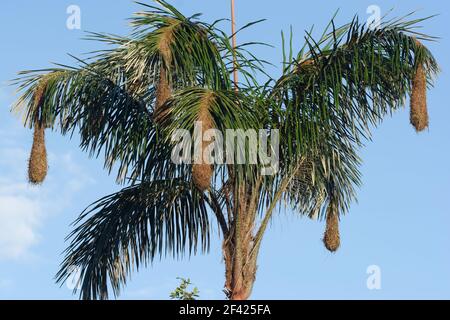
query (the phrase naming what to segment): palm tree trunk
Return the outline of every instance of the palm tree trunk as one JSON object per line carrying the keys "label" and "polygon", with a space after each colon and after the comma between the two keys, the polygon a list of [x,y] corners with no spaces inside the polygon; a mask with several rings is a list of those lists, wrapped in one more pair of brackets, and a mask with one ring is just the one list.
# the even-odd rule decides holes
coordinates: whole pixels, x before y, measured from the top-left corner
{"label": "palm tree trunk", "polygon": [[230,300],[246,300],[250,297],[256,277],[256,259],[251,258],[252,242],[250,239],[243,237],[235,237],[236,240],[241,241],[240,245],[235,245],[234,241],[229,241],[225,240],[223,244],[223,250],[226,273],[225,292]]}
{"label": "palm tree trunk", "polygon": [[[257,197],[262,180],[258,180],[255,185],[251,185],[243,184],[238,186],[235,196],[234,211],[234,220],[232,224],[228,235],[226,235],[223,244],[223,251],[225,266],[225,292],[230,300],[246,300],[250,297],[256,277],[256,259],[257,253],[253,252],[254,248],[254,229],[257,207]],[[232,47],[233,47],[233,80],[236,93],[239,89],[238,84],[238,67],[235,49],[237,45],[236,38],[235,0],[231,0]]]}
{"label": "palm tree trunk", "polygon": [[243,185],[238,188],[237,200],[235,208],[235,218],[229,233],[223,243],[223,251],[226,273],[225,291],[230,300],[247,300],[251,294],[256,275],[257,265],[256,266],[257,252],[254,252],[254,230],[257,207],[257,199],[256,195],[259,191],[259,185],[248,186]]}

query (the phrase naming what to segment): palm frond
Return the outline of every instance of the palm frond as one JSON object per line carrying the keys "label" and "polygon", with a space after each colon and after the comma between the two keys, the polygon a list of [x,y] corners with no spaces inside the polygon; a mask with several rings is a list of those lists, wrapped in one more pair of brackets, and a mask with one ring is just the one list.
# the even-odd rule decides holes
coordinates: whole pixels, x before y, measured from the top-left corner
{"label": "palm frond", "polygon": [[[55,69],[26,73],[26,78],[21,79],[24,92],[14,108],[24,114],[25,122],[30,127],[34,125],[34,119],[38,119],[47,125],[59,130],[65,135],[79,131],[81,140],[80,145],[82,149],[97,157],[104,152],[105,166],[110,171],[116,162],[120,163],[118,180],[122,182],[130,166],[141,160],[140,152],[146,145],[148,140],[156,130],[149,107],[154,99],[154,91],[150,90],[144,97],[137,97],[130,93],[126,83],[122,80],[124,75],[117,72],[107,73],[100,64],[86,66],[75,69]],[[41,78],[49,78],[50,74],[50,79],[47,83],[43,96],[43,100],[38,109],[34,107],[32,96]]]}
{"label": "palm frond", "polygon": [[[244,92],[237,93],[233,90],[213,90],[205,88],[194,87],[192,88],[186,88],[175,93],[172,99],[169,100],[165,106],[165,117],[162,121],[164,128],[165,136],[169,139],[173,136],[176,131],[181,129],[189,132],[191,137],[195,137],[195,125],[204,107],[205,98],[208,102],[207,108],[211,124],[223,137],[222,146],[218,143],[224,157],[224,162],[216,166],[216,176],[222,177],[222,183],[227,176],[226,170],[231,168],[231,172],[227,173],[233,175],[236,179],[253,180],[262,165],[259,161],[252,163],[248,161],[241,163],[238,158],[241,154],[245,157],[249,155],[249,147],[248,140],[244,141],[245,145],[240,145],[235,140],[227,140],[227,135],[228,129],[237,135],[244,137],[248,130],[252,130],[257,133],[259,129],[266,130],[265,123],[260,121],[260,115],[259,106],[254,103],[255,99]],[[227,144],[235,142],[234,155],[226,151]],[[230,168],[227,164],[233,164]],[[239,149],[240,146],[246,149]]]}
{"label": "palm frond", "polygon": [[109,286],[117,297],[121,287],[125,284],[130,272],[153,261],[155,257],[170,254],[174,257],[180,257],[186,252],[194,255],[199,247],[203,252],[209,249],[209,220],[204,197],[189,183],[179,180],[144,182],[127,188],[99,200],[86,209],[76,222],[77,226],[71,234],[71,243],[65,252],[66,256],[57,275],[57,281],[63,283],[69,276],[75,266],[81,271],[80,284],[80,297],[84,299],[107,299]]}
{"label": "palm frond", "polygon": [[[302,212],[310,214],[312,208],[321,208],[322,213],[331,196],[337,197],[341,212],[345,210],[355,197],[354,187],[360,183],[358,148],[371,137],[370,130],[381,122],[384,116],[402,107],[411,91],[412,83],[418,65],[423,66],[429,86],[439,69],[433,56],[426,47],[417,43],[417,39],[434,40],[434,38],[418,33],[415,28],[423,19],[409,21],[395,20],[382,23],[380,28],[373,30],[362,24],[355,18],[352,23],[336,28],[333,22],[330,23],[331,32],[325,32],[321,39],[315,41],[309,33],[305,38],[307,50],[303,50],[298,59],[291,61],[292,66],[286,68],[285,74],[278,80],[272,93],[272,97],[278,106],[276,111],[284,144],[281,148],[281,177],[285,173],[292,174],[293,165],[305,157],[310,159],[313,164],[308,192],[303,188],[305,196],[294,194],[301,191],[296,187],[290,190],[288,197],[295,207],[299,206]],[[320,203],[308,201],[309,195],[319,194]]]}
{"label": "palm frond", "polygon": [[379,124],[383,116],[403,106],[406,97],[411,91],[411,85],[417,65],[423,65],[430,85],[438,70],[437,63],[428,49],[424,46],[417,44],[417,39],[432,40],[433,38],[418,33],[414,30],[423,19],[412,21],[396,21],[382,24],[381,28],[373,30],[362,24],[356,18],[351,24],[338,28],[327,34],[320,40],[316,42],[309,33],[305,38],[309,51],[302,56],[300,61],[294,61],[295,66],[291,72],[279,79],[273,93],[279,96],[288,110],[299,113],[309,112],[311,117],[315,117],[318,121],[310,121],[315,127],[321,122],[329,122],[332,113],[340,123],[340,131],[347,129],[355,141],[359,143],[362,139],[370,138],[370,126]]}

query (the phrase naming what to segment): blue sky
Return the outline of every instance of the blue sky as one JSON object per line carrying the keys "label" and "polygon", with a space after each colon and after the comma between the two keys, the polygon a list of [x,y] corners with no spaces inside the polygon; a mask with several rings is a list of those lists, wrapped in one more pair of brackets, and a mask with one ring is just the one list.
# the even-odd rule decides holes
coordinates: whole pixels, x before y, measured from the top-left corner
{"label": "blue sky", "polygon": [[[322,246],[323,223],[299,217],[289,211],[276,216],[264,241],[259,263],[259,269],[252,299],[413,299],[450,298],[450,205],[448,200],[450,192],[449,140],[450,136],[448,96],[450,60],[449,4],[442,1],[382,1],[342,1],[338,3],[322,0],[304,2],[289,0],[237,0],[237,18],[239,26],[264,17],[269,20],[241,34],[239,41],[257,40],[273,44],[276,48],[255,48],[257,55],[276,63],[281,62],[280,31],[293,27],[296,47],[301,47],[304,31],[314,24],[319,31],[339,7],[338,23],[348,22],[356,12],[365,20],[368,5],[378,5],[384,13],[393,8],[395,17],[418,9],[418,16],[441,15],[425,23],[424,32],[443,38],[430,46],[443,70],[429,96],[430,130],[418,136],[410,126],[407,108],[387,119],[374,133],[373,141],[362,152],[364,163],[362,170],[364,183],[359,192],[359,201],[341,221],[342,247],[337,254],[329,254]],[[48,179],[41,188],[29,187],[26,182],[26,164],[32,140],[31,132],[22,128],[20,120],[9,114],[9,108],[14,99],[14,89],[6,85],[20,70],[47,67],[52,62],[72,63],[67,53],[78,55],[99,48],[97,44],[80,40],[84,31],[102,31],[120,34],[128,33],[126,18],[140,7],[128,0],[113,1],[99,0],[43,0],[39,1],[5,0],[0,5],[0,236],[0,299],[76,299],[66,286],[58,287],[53,279],[62,258],[61,253],[66,246],[64,239],[71,229],[69,225],[86,206],[100,197],[120,189],[102,169],[102,162],[79,151],[77,139],[69,140],[49,131],[47,137],[50,169]],[[165,299],[177,284],[176,277],[189,277],[200,290],[203,299],[221,299],[224,278],[220,241],[213,241],[209,255],[193,257],[184,261],[162,260],[134,275],[120,298],[125,299]],[[173,4],[186,14],[202,12],[207,21],[229,16],[229,0],[172,0]],[[67,7],[73,3],[81,8],[81,30],[66,29]],[[367,289],[367,268],[372,265],[379,266],[381,273],[381,290]],[[275,76],[279,75],[279,65],[268,70]]]}

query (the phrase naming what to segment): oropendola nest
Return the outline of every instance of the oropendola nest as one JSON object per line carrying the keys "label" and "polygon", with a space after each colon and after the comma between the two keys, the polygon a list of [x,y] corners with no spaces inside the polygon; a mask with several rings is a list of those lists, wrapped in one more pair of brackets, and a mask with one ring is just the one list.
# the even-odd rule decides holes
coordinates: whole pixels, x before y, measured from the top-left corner
{"label": "oropendola nest", "polygon": [[172,91],[171,87],[166,70],[171,67],[172,61],[172,55],[170,46],[173,40],[173,28],[169,26],[162,33],[161,38],[159,42],[159,50],[162,60],[159,71],[159,76],[158,83],[156,89],[156,99],[154,111],[154,118],[156,122],[159,122],[165,115],[168,111],[161,108],[165,103],[172,95]]}
{"label": "oropendola nest", "polygon": [[327,210],[326,225],[326,229],[324,235],[323,241],[326,248],[328,250],[331,252],[336,252],[340,246],[339,222],[339,217],[337,212],[337,208],[331,203]]}
{"label": "oropendola nest", "polygon": [[[205,150],[211,142],[204,143],[202,139],[201,154],[202,157],[201,160],[202,163],[193,165],[192,172],[193,181],[195,185],[199,190],[203,191],[207,190],[210,186],[213,173],[213,166],[210,164],[204,163],[203,155]],[[202,100],[200,106],[197,121],[201,122],[202,128],[202,132],[204,133],[208,130],[214,128],[212,117],[209,110],[210,105],[213,98],[213,94],[207,94]]]}
{"label": "oropendola nest", "polygon": [[193,180],[195,185],[199,190],[203,191],[207,190],[210,186],[213,172],[213,167],[209,164],[203,163],[201,164],[194,164],[193,167],[192,172]]}
{"label": "oropendola nest", "polygon": [[427,98],[426,93],[427,87],[427,83],[425,71],[423,65],[419,65],[416,70],[416,72],[413,80],[412,91],[410,101],[410,121],[418,133],[419,132],[425,130],[429,124],[429,120],[427,108]]}
{"label": "oropendola nest", "polygon": [[41,124],[36,123],[34,128],[34,132],[33,141],[28,167],[28,179],[31,184],[40,184],[44,181],[47,174],[48,167],[47,160],[47,156],[45,142],[45,129]]}
{"label": "oropendola nest", "polygon": [[[410,121],[418,133],[419,132],[425,130],[429,124],[429,120],[427,108],[427,78],[426,74],[425,69],[422,63],[419,63],[416,68],[414,77],[412,83],[412,90],[410,100]],[[417,46],[423,46],[419,41],[415,41]]]}
{"label": "oropendola nest", "polygon": [[[48,166],[47,159],[47,155],[45,143],[45,124],[41,121],[35,120],[34,127],[33,143],[28,165],[28,179],[31,184],[40,184],[44,181],[47,174]],[[44,101],[44,96],[49,78],[49,76],[44,76],[38,83],[33,96],[33,103],[35,110],[35,117],[37,120],[38,116],[39,108],[41,108]]]}
{"label": "oropendola nest", "polygon": [[171,87],[168,80],[165,68],[161,65],[159,79],[156,90],[156,99],[154,111],[154,120],[159,123],[165,117],[168,112],[169,111],[162,108],[167,100],[171,98],[172,92]]}

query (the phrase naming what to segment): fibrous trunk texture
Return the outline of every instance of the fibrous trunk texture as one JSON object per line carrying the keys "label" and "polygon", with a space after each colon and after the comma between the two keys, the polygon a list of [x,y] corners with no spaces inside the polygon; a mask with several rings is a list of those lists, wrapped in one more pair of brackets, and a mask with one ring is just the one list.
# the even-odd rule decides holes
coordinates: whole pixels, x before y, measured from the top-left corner
{"label": "fibrous trunk texture", "polygon": [[326,224],[326,228],[323,240],[325,247],[331,252],[336,252],[340,246],[339,223],[339,217],[336,206],[332,202],[327,210]]}
{"label": "fibrous trunk texture", "polygon": [[256,277],[258,249],[255,245],[253,232],[257,210],[257,195],[259,191],[259,185],[243,186],[239,187],[236,204],[237,209],[236,213],[234,226],[231,228],[230,233],[225,239],[223,243],[223,252],[226,272],[225,291],[229,300],[246,300],[250,297]]}
{"label": "fibrous trunk texture", "polygon": [[236,249],[232,243],[228,242],[224,242],[223,246],[223,250],[225,266],[225,275],[226,279],[225,286],[225,293],[230,300],[246,300],[250,297],[256,277],[257,266],[256,263],[256,259],[249,259],[250,250],[250,246],[244,245],[239,254],[245,258],[237,263],[235,261]]}
{"label": "fibrous trunk texture", "polygon": [[47,156],[45,144],[45,128],[41,125],[36,123],[34,128],[34,132],[33,143],[29,160],[28,173],[29,182],[33,184],[40,184],[44,181],[47,174],[48,165],[47,164]]}
{"label": "fibrous trunk texture", "polygon": [[[193,181],[195,185],[199,190],[203,191],[207,190],[210,186],[213,173],[213,165],[205,162],[204,155],[204,150],[208,147],[211,142],[203,142],[203,137],[200,137],[201,141],[200,156],[201,163],[197,163],[193,164],[192,175]],[[209,109],[212,101],[214,98],[212,94],[206,94],[202,99],[199,110],[197,121],[201,123],[202,132],[202,136],[206,131],[211,129],[215,126]]]}

